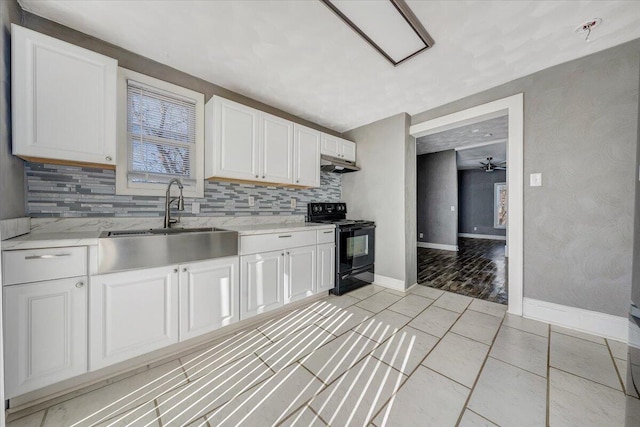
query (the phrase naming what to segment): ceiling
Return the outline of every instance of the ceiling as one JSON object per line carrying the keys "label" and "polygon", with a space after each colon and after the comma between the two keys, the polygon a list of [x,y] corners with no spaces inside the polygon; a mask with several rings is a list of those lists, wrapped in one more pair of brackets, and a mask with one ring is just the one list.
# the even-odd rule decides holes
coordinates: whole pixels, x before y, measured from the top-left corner
{"label": "ceiling", "polygon": [[[395,68],[320,2],[315,0],[243,1],[206,1],[18,0],[25,10],[78,30],[340,132],[402,112],[412,115],[552,66],[640,37],[640,1],[408,1],[409,6],[435,40],[435,46]],[[592,34],[590,44],[573,32],[576,26],[596,16],[604,21]]]}
{"label": "ceiling", "polygon": [[438,152],[465,146],[484,144],[488,142],[501,140],[506,142],[508,135],[508,116],[503,116],[468,125],[420,137],[416,139],[416,155]]}
{"label": "ceiling", "polygon": [[456,153],[457,165],[458,170],[480,169],[481,165],[480,162],[487,163],[487,157],[492,157],[492,163],[498,163],[506,161],[506,142],[498,143],[477,147],[458,150]]}

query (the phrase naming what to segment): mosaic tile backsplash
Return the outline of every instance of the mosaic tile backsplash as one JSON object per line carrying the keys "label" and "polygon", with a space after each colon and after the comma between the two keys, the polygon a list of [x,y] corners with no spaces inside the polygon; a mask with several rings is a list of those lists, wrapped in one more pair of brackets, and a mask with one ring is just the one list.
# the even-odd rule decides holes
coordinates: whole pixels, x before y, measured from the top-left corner
{"label": "mosaic tile backsplash", "polygon": [[[162,217],[164,210],[164,197],[150,196],[133,196],[115,195],[115,170],[73,166],[54,165],[28,162],[25,165],[28,217],[100,217],[104,216],[119,217]],[[238,216],[261,215],[305,215],[307,202],[338,202],[341,198],[341,174],[321,172],[321,184],[320,188],[300,189],[223,182],[205,181],[204,198],[185,198],[185,209],[181,216]],[[193,201],[201,203],[200,214],[191,214],[191,205]],[[249,195],[255,198],[255,206],[249,206]],[[296,208],[291,208],[291,198],[296,198]]]}

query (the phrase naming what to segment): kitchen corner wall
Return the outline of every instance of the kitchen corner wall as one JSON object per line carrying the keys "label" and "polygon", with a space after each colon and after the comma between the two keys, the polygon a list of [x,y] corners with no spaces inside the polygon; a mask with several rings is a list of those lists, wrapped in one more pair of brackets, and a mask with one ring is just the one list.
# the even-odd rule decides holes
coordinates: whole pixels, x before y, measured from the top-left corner
{"label": "kitchen corner wall", "polygon": [[0,219],[6,219],[24,216],[25,211],[24,194],[24,176],[23,161],[11,155],[11,42],[10,29],[11,23],[19,23],[22,12],[16,0],[1,0],[0,5],[0,46],[1,52],[0,75],[1,79],[0,86],[0,192],[2,199],[0,206]]}
{"label": "kitchen corner wall", "polygon": [[524,181],[527,185],[529,173],[540,172],[543,176],[542,187],[524,187],[524,297],[620,316],[627,317],[631,284],[634,211],[634,187],[637,180],[636,153],[638,125],[638,95],[640,67],[640,39],[631,42],[547,69],[411,117],[414,124],[519,93],[524,93]]}
{"label": "kitchen corner wall", "polygon": [[[32,217],[163,217],[165,197],[149,196],[131,196],[115,195],[115,171],[106,169],[33,163],[27,162],[25,167],[28,215]],[[224,182],[205,181],[205,198],[185,198],[185,210],[181,216],[237,216],[260,215],[305,215],[307,202],[339,202],[341,198],[341,174],[321,172],[321,184],[320,188],[299,189]],[[200,214],[191,214],[192,202],[200,202]],[[250,207],[247,199],[254,196],[255,205]],[[296,208],[291,208],[291,198],[296,198]]]}
{"label": "kitchen corner wall", "polygon": [[346,138],[358,140],[358,160],[361,171],[343,177],[343,199],[347,204],[350,218],[372,220],[376,221],[376,240],[375,263],[376,276],[385,276],[381,279],[398,287],[408,287],[415,283],[416,270],[415,241],[415,221],[406,222],[404,212],[415,210],[415,182],[406,182],[415,178],[415,144],[413,138],[408,138],[409,116],[403,113],[357,128],[346,133]]}

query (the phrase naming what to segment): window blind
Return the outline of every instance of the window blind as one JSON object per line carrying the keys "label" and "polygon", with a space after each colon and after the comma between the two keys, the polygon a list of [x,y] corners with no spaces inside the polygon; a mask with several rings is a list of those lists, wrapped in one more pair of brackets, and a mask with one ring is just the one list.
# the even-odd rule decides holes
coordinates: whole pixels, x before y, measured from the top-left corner
{"label": "window blind", "polygon": [[179,178],[184,185],[195,185],[196,101],[177,94],[171,93],[131,80],[127,80],[127,119],[128,151],[128,180],[133,183],[165,183],[174,178]]}

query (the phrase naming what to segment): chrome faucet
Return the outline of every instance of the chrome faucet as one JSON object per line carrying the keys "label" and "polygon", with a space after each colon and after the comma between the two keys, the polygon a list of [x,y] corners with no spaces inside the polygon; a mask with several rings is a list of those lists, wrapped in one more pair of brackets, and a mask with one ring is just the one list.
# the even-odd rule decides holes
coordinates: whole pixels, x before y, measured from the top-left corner
{"label": "chrome faucet", "polygon": [[[173,178],[168,184],[166,192],[165,206],[164,219],[164,228],[170,228],[172,224],[176,224],[179,220],[171,218],[171,205],[177,200],[178,204],[177,207],[178,211],[184,211],[183,185],[177,178]],[[175,182],[178,186],[180,191],[179,197],[171,199],[170,191],[171,187]]]}

